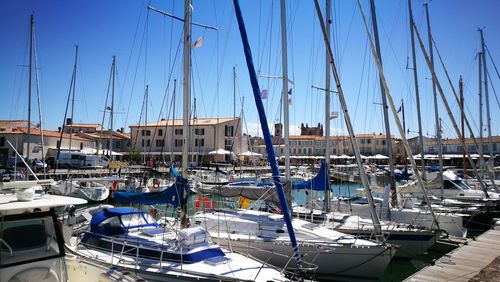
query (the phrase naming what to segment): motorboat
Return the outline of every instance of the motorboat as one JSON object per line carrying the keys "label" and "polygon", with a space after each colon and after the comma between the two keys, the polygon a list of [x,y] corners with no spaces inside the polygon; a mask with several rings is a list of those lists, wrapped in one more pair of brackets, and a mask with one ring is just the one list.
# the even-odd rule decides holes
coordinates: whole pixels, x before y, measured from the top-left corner
{"label": "motorboat", "polygon": [[3,189],[29,190],[41,184],[47,184],[51,181],[21,181],[9,183],[0,183],[0,281],[75,281],[79,282],[90,281],[140,281],[140,278],[130,274],[126,274],[94,264],[77,256],[66,254],[62,232],[54,209],[70,205],[86,204],[85,200],[76,198],[45,194],[32,194],[31,199],[25,196],[31,192],[17,193],[7,192]]}
{"label": "motorboat", "polygon": [[97,181],[81,179],[75,180],[62,180],[58,181],[54,184],[49,186],[50,191],[55,194],[60,195],[81,198],[93,202],[98,202],[103,201],[107,199],[109,195],[109,189],[103,184]]}

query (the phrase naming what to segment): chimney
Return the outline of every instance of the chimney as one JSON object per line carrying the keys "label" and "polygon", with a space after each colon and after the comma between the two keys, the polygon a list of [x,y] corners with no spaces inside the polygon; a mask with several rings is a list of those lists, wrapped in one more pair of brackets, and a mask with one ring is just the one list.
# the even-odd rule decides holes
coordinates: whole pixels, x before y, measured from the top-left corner
{"label": "chimney", "polygon": [[165,121],[166,119],[165,118],[161,118],[161,121]]}
{"label": "chimney", "polygon": [[124,127],[121,127],[119,131],[119,132],[124,133]]}
{"label": "chimney", "polygon": [[58,132],[60,133],[62,129],[61,127],[58,127]]}

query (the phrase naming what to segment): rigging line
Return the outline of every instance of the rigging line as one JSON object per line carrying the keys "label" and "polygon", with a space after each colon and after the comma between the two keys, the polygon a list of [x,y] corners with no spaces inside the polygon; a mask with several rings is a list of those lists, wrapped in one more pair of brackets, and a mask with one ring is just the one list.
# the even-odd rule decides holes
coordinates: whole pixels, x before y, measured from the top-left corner
{"label": "rigging line", "polygon": [[490,75],[489,70],[487,72],[488,77],[490,81],[490,84],[494,93],[498,107],[500,108],[500,103],[496,92],[494,86],[493,82]]}
{"label": "rigging line", "polygon": [[492,56],[487,45],[485,43],[485,48],[488,54],[488,56],[489,56],[493,66],[494,66],[495,71],[499,79],[500,79],[500,74],[494,61],[493,60]]}
{"label": "rigging line", "polygon": [[[141,21],[143,9],[139,9],[139,16],[134,33],[132,42],[132,46],[130,50],[127,62],[126,70],[124,80],[125,82],[127,79],[130,65],[132,60],[132,56],[134,49],[137,36],[139,27]],[[130,106],[132,98],[133,90],[133,86],[130,94],[129,101],[129,105],[128,109],[130,109]],[[126,127],[127,123],[128,117],[128,111],[127,113],[124,124]],[[145,5],[145,0],[141,3],[140,7],[144,7]],[[121,93],[124,93],[125,83],[124,84]]]}
{"label": "rigging line", "polygon": [[146,13],[145,26],[145,40],[144,59],[144,82],[143,86],[146,87],[146,85],[148,85],[147,81],[148,79],[147,80],[148,53],[148,49],[149,29],[149,8]]}
{"label": "rigging line", "polygon": [[138,137],[137,139],[141,126],[142,117],[144,112],[145,107],[145,103],[147,92],[145,91],[143,96],[143,100],[142,102],[140,115],[137,127],[137,130],[134,138],[131,139],[135,141],[134,142],[132,146],[133,149],[135,149],[137,143]]}
{"label": "rigging line", "polygon": [[347,35],[345,40],[344,43],[345,44],[343,49],[342,50],[340,60],[345,57],[346,50],[349,45],[348,44],[348,43],[350,36],[352,28],[353,22],[357,8],[355,5],[352,13],[351,18],[347,32]]}
{"label": "rigging line", "polygon": [[77,75],[81,83],[79,83],[79,87],[82,94],[82,98],[84,106],[83,108],[85,112],[85,116],[87,120],[89,119],[88,108],[88,106],[86,100],[86,94],[85,90],[81,64],[80,56],[78,56],[77,61],[78,59],[77,69],[78,67]]}
{"label": "rigging line", "polygon": [[[42,107],[41,103],[40,82],[39,77],[38,56],[37,45],[35,27],[33,27],[34,58],[35,68],[35,74],[36,90],[37,98],[38,112],[40,128],[41,144],[42,148],[41,153],[41,159],[43,164],[45,163],[44,143],[44,135],[43,126],[42,113],[41,109]],[[44,165],[43,166],[42,164],[43,174],[43,178],[46,179],[46,169]]]}

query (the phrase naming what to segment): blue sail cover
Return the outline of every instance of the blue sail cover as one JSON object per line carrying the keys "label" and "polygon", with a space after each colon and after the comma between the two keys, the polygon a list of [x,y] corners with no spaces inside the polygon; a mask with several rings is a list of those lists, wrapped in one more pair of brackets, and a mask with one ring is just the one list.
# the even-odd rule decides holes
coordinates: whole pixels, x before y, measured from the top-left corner
{"label": "blue sail cover", "polygon": [[292,189],[297,190],[305,189],[319,191],[325,191],[328,189],[330,189],[329,184],[329,178],[325,161],[323,161],[322,160],[320,169],[316,176],[309,180],[304,182],[298,183],[292,183]]}
{"label": "blue sail cover", "polygon": [[166,189],[160,192],[114,192],[114,199],[116,202],[129,203],[138,203],[147,205],[158,204],[169,204],[175,207],[187,203],[187,197],[189,193],[188,183],[187,180],[180,177],[176,177],[176,182]]}

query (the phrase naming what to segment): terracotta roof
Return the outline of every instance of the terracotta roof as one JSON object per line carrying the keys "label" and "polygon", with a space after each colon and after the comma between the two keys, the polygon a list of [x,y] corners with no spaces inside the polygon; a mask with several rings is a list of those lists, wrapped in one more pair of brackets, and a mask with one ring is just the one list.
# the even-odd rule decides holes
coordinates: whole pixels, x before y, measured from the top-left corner
{"label": "terracotta roof", "polygon": [[[0,135],[5,134],[14,134],[27,135],[28,129],[27,127],[11,127],[13,128],[8,128],[4,130],[0,131]],[[43,130],[43,133],[44,137],[54,137],[59,138],[61,133],[57,131]],[[30,133],[31,135],[40,136],[41,134],[41,130],[37,128],[31,128],[31,132]],[[74,135],[70,137],[74,140],[87,141],[91,141],[91,140]],[[64,139],[69,139],[71,134],[64,133],[63,136]]]}
{"label": "terracotta roof", "polygon": [[[4,128],[11,127],[27,127],[28,122],[26,121],[28,120],[0,120],[0,127]],[[33,127],[35,126],[33,125],[32,125]]]}
{"label": "terracotta roof", "polygon": [[[221,124],[232,121],[238,120],[240,118],[198,118],[195,120],[191,119],[190,121],[190,125],[201,125],[199,126],[208,125],[212,125]],[[178,119],[174,120],[164,120],[143,124],[130,125],[129,128],[136,127],[148,127],[163,126],[167,126],[167,122],[168,122],[168,126],[182,126],[183,124],[183,120],[181,119]]]}

